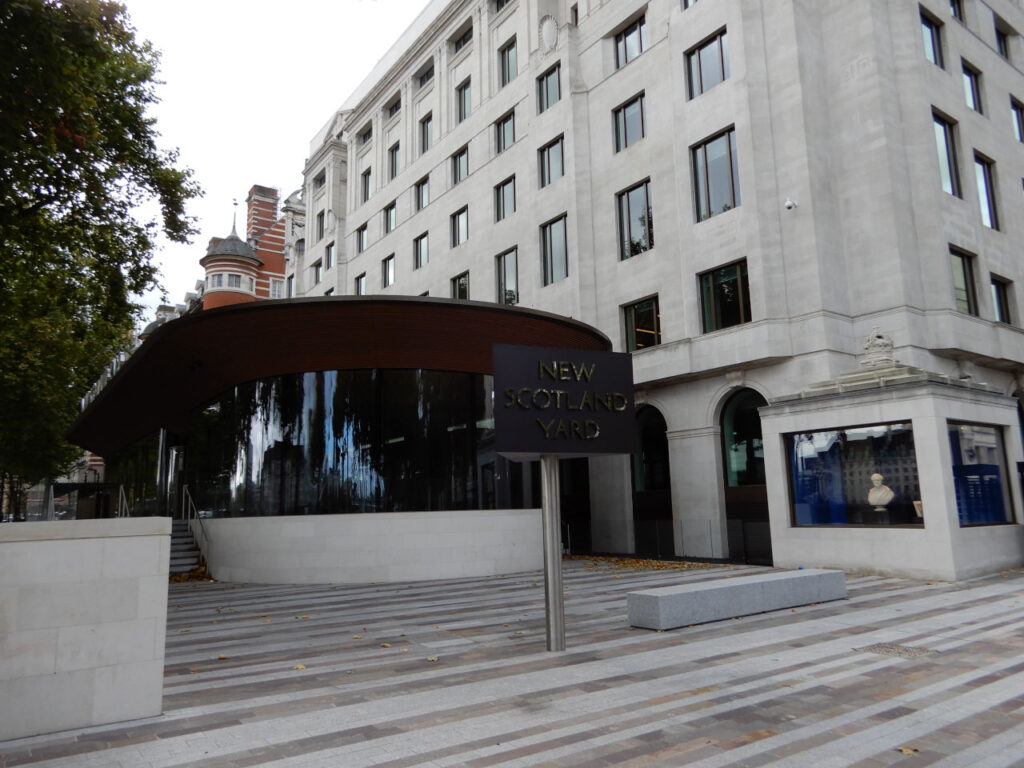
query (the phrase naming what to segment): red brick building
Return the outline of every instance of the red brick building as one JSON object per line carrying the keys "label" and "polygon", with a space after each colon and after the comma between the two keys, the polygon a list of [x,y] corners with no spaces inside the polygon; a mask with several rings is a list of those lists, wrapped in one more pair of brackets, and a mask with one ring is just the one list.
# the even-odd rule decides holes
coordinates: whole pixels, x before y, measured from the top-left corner
{"label": "red brick building", "polygon": [[238,236],[234,224],[230,235],[225,238],[211,238],[206,255],[199,261],[205,270],[204,309],[264,299],[286,298],[285,283],[285,265],[286,243],[301,249],[304,212],[295,195],[288,198],[283,211],[279,209],[279,192],[275,189],[254,184],[247,197],[246,237],[244,241]]}

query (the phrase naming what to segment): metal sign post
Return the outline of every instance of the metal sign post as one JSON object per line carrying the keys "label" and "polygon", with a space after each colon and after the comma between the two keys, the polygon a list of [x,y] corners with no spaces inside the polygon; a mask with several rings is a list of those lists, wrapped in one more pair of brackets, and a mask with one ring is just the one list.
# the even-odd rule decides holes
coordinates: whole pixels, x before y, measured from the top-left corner
{"label": "metal sign post", "polygon": [[565,651],[565,632],[561,542],[560,537],[560,498],[558,457],[551,455],[540,456],[541,470],[543,542],[544,558],[547,651]]}
{"label": "metal sign post", "polygon": [[633,452],[635,429],[631,356],[627,353],[521,346],[497,345],[493,346],[495,452],[515,461],[540,459],[547,643],[548,651],[565,651],[565,635],[559,475],[559,458]]}

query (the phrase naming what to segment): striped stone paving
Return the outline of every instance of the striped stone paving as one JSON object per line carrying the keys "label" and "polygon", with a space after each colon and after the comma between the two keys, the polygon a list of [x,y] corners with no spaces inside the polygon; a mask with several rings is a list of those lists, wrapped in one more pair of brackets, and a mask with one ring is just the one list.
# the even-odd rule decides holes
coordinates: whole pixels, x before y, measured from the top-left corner
{"label": "striped stone paving", "polygon": [[663,632],[629,628],[624,595],[633,589],[751,573],[757,569],[719,567],[669,571],[615,570],[601,563],[565,562],[567,652],[546,653],[542,574],[387,585],[331,586],[171,585],[163,716],[0,744],[0,768],[27,765],[67,768],[261,766],[280,768],[587,766],[814,766],[989,768],[1024,765],[1024,572],[1014,571],[961,583],[929,583],[868,576],[849,576],[847,600]]}

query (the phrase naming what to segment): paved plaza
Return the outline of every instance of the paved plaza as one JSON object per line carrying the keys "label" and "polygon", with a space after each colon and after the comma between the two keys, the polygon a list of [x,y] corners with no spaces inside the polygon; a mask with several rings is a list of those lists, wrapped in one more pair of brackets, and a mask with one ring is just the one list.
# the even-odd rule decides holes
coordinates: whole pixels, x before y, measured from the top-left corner
{"label": "paved plaza", "polygon": [[576,559],[565,563],[567,652],[545,652],[543,585],[541,573],[393,585],[325,586],[263,586],[202,583],[171,585],[163,716],[0,744],[0,766],[50,766],[64,768],[145,768],[151,766],[274,766],[278,768],[331,768],[439,766],[860,766],[960,766],[975,768],[1024,765],[1024,572],[1014,571],[962,583],[930,583],[872,576],[848,576],[848,599],[665,632],[631,629],[626,622],[626,593],[634,589],[752,573],[758,569],[720,566],[682,570],[631,570]]}

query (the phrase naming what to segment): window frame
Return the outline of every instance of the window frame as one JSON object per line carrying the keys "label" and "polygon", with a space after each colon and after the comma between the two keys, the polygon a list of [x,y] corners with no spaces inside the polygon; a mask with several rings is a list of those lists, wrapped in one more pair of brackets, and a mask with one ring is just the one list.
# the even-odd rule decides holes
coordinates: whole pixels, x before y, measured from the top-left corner
{"label": "window frame", "polygon": [[316,233],[317,241],[321,240],[325,236],[326,228],[326,212],[322,210],[316,214]]}
{"label": "window frame", "polygon": [[[514,247],[499,254],[495,257],[496,291],[496,303],[508,306],[513,306],[519,304],[518,269],[518,248]],[[512,278],[511,298],[509,294],[509,269],[511,265]],[[508,259],[511,254],[511,260]]]}
{"label": "window frame", "polygon": [[[470,274],[468,269],[450,279],[450,295],[453,300],[470,300]],[[463,290],[465,295],[459,295]]]}
{"label": "window frame", "polygon": [[974,155],[975,176],[979,200],[980,213],[983,225],[997,232],[1000,228],[998,210],[995,171],[995,162],[976,151]]}
{"label": "window frame", "polygon": [[[560,135],[543,146],[538,151],[538,174],[539,188],[544,188],[565,175],[564,150],[564,135]],[[551,149],[558,146],[558,166],[559,172],[557,176],[552,175]]]}
{"label": "window frame", "polygon": [[[940,186],[946,193],[962,199],[962,187],[960,177],[956,133],[956,122],[933,110],[933,124],[936,141],[937,158],[939,165]],[[949,180],[949,185],[945,184],[947,176]]]}
{"label": "window frame", "polygon": [[468,178],[469,172],[469,146],[465,145],[451,155],[452,166],[452,186],[456,185]]}
{"label": "window frame", "polygon": [[[620,69],[640,56],[648,48],[645,15],[640,15],[620,30],[614,37],[615,53],[615,70]],[[630,52],[630,40],[635,40],[635,52]]]}
{"label": "window frame", "polygon": [[383,226],[384,233],[388,234],[394,231],[397,227],[397,201],[393,201],[382,210]]}
{"label": "window frame", "polygon": [[[690,147],[696,222],[702,222],[720,214],[736,208],[741,204],[737,147],[735,126],[731,126]],[[712,203],[715,196],[708,170],[707,151],[715,142],[724,138],[727,150],[724,156],[728,159],[729,173],[729,190],[727,207],[719,211],[712,210]],[[701,184],[704,188],[702,194]]]}
{"label": "window frame", "polygon": [[[689,50],[685,53],[687,89],[688,100],[692,100],[728,79],[731,74],[728,52],[728,46],[727,27],[722,28]],[[709,85],[705,85],[703,53],[713,46],[717,49],[717,58],[719,79]]]}
{"label": "window frame", "polygon": [[[613,125],[614,151],[618,153],[646,137],[646,121],[645,90],[639,93],[613,110]],[[628,118],[627,110],[635,105],[639,105],[639,136],[632,137],[629,128],[630,123]]]}
{"label": "window frame", "polygon": [[468,204],[454,212],[450,216],[450,247],[455,248],[467,242],[469,238],[469,221]]}
{"label": "window frame", "polygon": [[979,114],[985,114],[982,92],[982,72],[965,59],[961,59],[963,84],[966,106]]}
{"label": "window frame", "polygon": [[324,265],[324,269],[327,270],[331,269],[333,265],[333,254],[335,243],[336,242],[332,241],[325,246],[323,259]]}
{"label": "window frame", "polygon": [[433,145],[433,121],[432,112],[429,112],[419,120],[419,142],[421,155],[427,152]]}
{"label": "window frame", "polygon": [[[516,212],[516,178],[514,174],[498,184],[494,186],[495,213],[495,222],[499,222]],[[509,187],[511,188],[511,210],[508,209],[509,196],[507,195]]]}
{"label": "window frame", "polygon": [[471,22],[467,27],[454,35],[451,39],[452,49],[452,53],[456,54],[470,46],[473,41],[473,26]]}
{"label": "window frame", "polygon": [[[746,324],[752,322],[751,302],[747,259],[743,258],[702,272],[697,275],[697,286],[700,302],[702,333],[710,333]],[[715,299],[716,295],[714,289],[716,284],[723,284],[725,280],[716,281],[716,276],[730,269],[735,271],[734,276],[730,278],[736,282],[736,303],[739,313],[739,319],[734,322],[722,323],[722,308]]]}
{"label": "window frame", "polygon": [[461,123],[467,119],[472,113],[471,77],[466,77],[460,84],[456,86],[455,110],[456,124]]}
{"label": "window frame", "polygon": [[920,18],[925,59],[941,69],[945,69],[945,59],[942,45],[943,41],[942,22],[920,7]]}
{"label": "window frame", "polygon": [[[560,69],[560,62],[558,62],[536,78],[537,88],[537,113],[541,114],[551,108],[561,100]],[[552,77],[554,85],[554,98],[552,98],[551,90]]]}
{"label": "window frame", "polygon": [[[540,230],[542,273],[542,285],[547,286],[559,282],[567,278],[569,274],[568,263],[568,236],[567,213],[564,213],[540,225]],[[555,250],[555,239],[552,235],[552,228],[560,224],[562,238],[561,249],[561,263],[556,263],[556,257],[560,255]],[[555,266],[561,266],[562,270],[556,270]]]}
{"label": "window frame", "polygon": [[354,296],[366,296],[366,273],[364,272],[354,277]]}
{"label": "window frame", "polygon": [[993,317],[995,322],[1013,326],[1013,314],[1011,310],[1011,303],[1010,296],[1012,281],[990,273],[990,287],[993,306]]}
{"label": "window frame", "polygon": [[[624,261],[654,248],[652,200],[650,190],[650,177],[616,194],[616,214],[619,238],[619,260]],[[641,224],[634,225],[635,215],[631,206],[633,195],[637,190],[643,190],[643,200],[646,205],[646,213]],[[634,226],[642,228],[641,238],[633,240]],[[639,243],[639,250],[634,247],[634,243]]]}
{"label": "window frame", "polygon": [[372,167],[367,167],[361,174],[361,181],[360,185],[361,197],[361,202],[365,203],[370,199],[372,192]]}
{"label": "window frame", "polygon": [[425,232],[413,239],[413,269],[416,270],[426,266],[429,262],[429,232]]}
{"label": "window frame", "polygon": [[355,230],[355,237],[356,253],[361,253],[365,251],[368,246],[368,226],[366,222]]}
{"label": "window frame", "polygon": [[503,88],[518,76],[517,46],[517,41],[515,35],[498,50],[499,62],[499,87]]}
{"label": "window frame", "polygon": [[395,278],[395,254],[393,253],[381,260],[381,288],[384,289],[389,287],[394,284]]}
{"label": "window frame", "polygon": [[[975,278],[974,273],[975,255],[951,245],[949,249],[952,280],[952,284],[955,311],[977,317],[979,313]],[[960,280],[958,285],[958,276]]]}
{"label": "window frame", "polygon": [[1014,135],[1018,142],[1024,143],[1024,104],[1015,97],[1010,95],[1011,113],[1011,117]]}
{"label": "window frame", "polygon": [[[627,352],[632,352],[660,345],[661,341],[660,312],[658,294],[622,306],[624,328],[625,346]],[[654,326],[653,330],[637,328],[637,313],[646,305],[651,305],[650,308],[653,312]],[[654,334],[653,342],[640,344],[637,335],[641,331]]]}
{"label": "window frame", "polygon": [[313,286],[318,285],[322,282],[323,274],[322,262],[319,260],[310,265],[313,281]]}
{"label": "window frame", "polygon": [[495,129],[495,153],[500,154],[515,143],[515,110],[513,109],[495,121],[494,125]]}
{"label": "window frame", "polygon": [[414,186],[414,199],[416,211],[421,211],[430,204],[430,181],[429,176],[420,179]]}
{"label": "window frame", "polygon": [[388,148],[388,167],[389,181],[394,179],[400,174],[401,166],[400,141],[396,141],[392,146]]}

